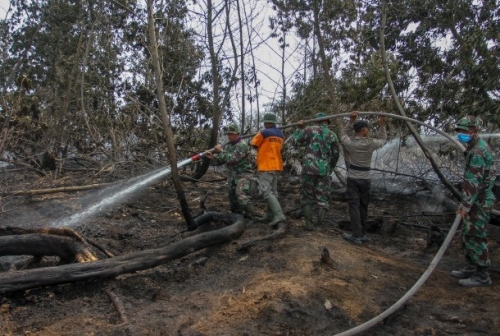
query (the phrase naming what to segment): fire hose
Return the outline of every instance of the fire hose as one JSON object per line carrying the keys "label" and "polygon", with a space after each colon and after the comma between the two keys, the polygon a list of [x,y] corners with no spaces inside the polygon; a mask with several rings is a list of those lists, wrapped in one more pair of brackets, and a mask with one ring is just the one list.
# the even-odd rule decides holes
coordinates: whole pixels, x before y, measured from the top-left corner
{"label": "fire hose", "polygon": [[[336,336],[346,336],[355,335],[369,329],[384,320],[403,306],[421,287],[432,273],[436,267],[450,243],[461,221],[461,215],[457,214],[452,226],[440,248],[425,272],[421,276],[406,294],[390,307],[380,314],[366,322],[358,326],[335,335]],[[392,118],[404,120],[421,125],[432,130],[446,138],[459,147],[461,151],[465,151],[465,147],[456,139],[450,135],[430,125],[415,119],[403,116],[388,113],[378,112],[359,112],[359,115],[369,115],[386,116]],[[336,118],[347,117],[351,115],[350,113],[343,113],[320,118],[307,120],[303,121],[304,124],[309,123],[324,121]],[[197,160],[207,154],[204,152],[191,157],[192,161]],[[293,123],[279,127],[282,129],[298,126],[300,123]],[[254,133],[250,135],[243,135],[242,138],[254,137]],[[213,148],[207,152],[212,152],[216,149]],[[226,142],[223,146],[228,145]]]}
{"label": "fire hose", "polygon": [[[382,112],[359,112],[358,115],[369,115],[386,116],[392,118],[398,119],[415,123],[430,129],[443,136],[452,142],[456,145],[463,151],[465,151],[465,147],[456,139],[452,136],[441,130],[418,120],[403,116]],[[337,114],[314,119],[304,120],[304,124],[310,123],[314,123],[322,121],[326,121],[332,119],[351,116],[351,113],[340,113],[342,114]],[[188,159],[183,161],[178,164],[178,168],[182,167],[205,156],[207,152],[215,152],[215,147],[204,152],[196,154]],[[298,123],[292,123],[285,125],[281,126],[280,129],[285,129],[297,126],[300,124]],[[241,136],[242,139],[249,138],[255,136],[255,132],[254,134],[244,135]],[[222,145],[222,147],[226,146],[230,142],[227,142]]]}
{"label": "fire hose", "polygon": [[390,307],[380,314],[368,321],[356,327],[335,335],[336,336],[346,336],[355,335],[368,329],[381,322],[399,309],[418,291],[432,273],[436,267],[450,243],[461,221],[461,215],[457,214],[453,224],[448,234],[440,248],[425,272],[422,275],[406,294]]}

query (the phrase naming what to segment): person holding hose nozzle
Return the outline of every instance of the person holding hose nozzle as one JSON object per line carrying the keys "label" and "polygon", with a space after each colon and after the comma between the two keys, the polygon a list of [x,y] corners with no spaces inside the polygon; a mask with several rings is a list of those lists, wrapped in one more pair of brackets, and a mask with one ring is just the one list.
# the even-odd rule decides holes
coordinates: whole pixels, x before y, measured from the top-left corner
{"label": "person holding hose nozzle", "polygon": [[260,220],[268,222],[269,226],[275,226],[286,219],[278,200],[277,185],[278,174],[283,171],[283,164],[281,152],[284,141],[284,135],[282,131],[276,127],[277,119],[275,114],[271,113],[266,113],[263,118],[264,129],[258,132],[251,140],[250,145],[257,149],[257,174],[259,182],[259,195],[263,197],[267,203],[267,213],[266,217]]}
{"label": "person holding hose nozzle", "polygon": [[[339,156],[339,145],[337,135],[332,131],[328,129],[330,120],[318,121],[316,125],[306,127],[304,121],[300,120],[297,125],[298,129],[292,136],[295,143],[300,146],[305,147],[305,153],[302,165],[300,196],[304,218],[305,229],[309,231],[313,230],[312,209],[312,204],[317,205],[318,215],[316,224],[322,225],[329,207],[330,193],[330,176],[337,163]],[[318,113],[315,118],[317,119],[326,117],[326,113]]]}
{"label": "person holding hose nozzle", "polygon": [[238,125],[233,124],[228,126],[225,133],[228,137],[229,142],[224,151],[221,145],[217,144],[214,148],[215,156],[211,151],[206,151],[205,154],[208,159],[213,160],[211,164],[215,165],[226,164],[228,171],[228,179],[230,208],[232,212],[243,214],[246,218],[254,219],[253,205],[250,195],[251,182],[253,174],[252,166],[249,159],[250,151],[250,147],[240,136],[240,131]]}
{"label": "person holding hose nozzle", "polygon": [[491,286],[492,282],[488,273],[488,268],[490,264],[487,239],[487,227],[495,197],[492,191],[496,177],[496,170],[493,153],[487,143],[477,135],[483,121],[473,116],[467,116],[458,120],[455,127],[457,138],[466,148],[462,192],[462,200],[457,212],[463,220],[461,232],[462,244],[465,251],[466,266],[459,270],[452,270],[450,275],[460,279],[459,284],[465,287]]}
{"label": "person holding hose nozzle", "polygon": [[[355,121],[358,117],[358,111],[353,111],[348,122],[341,132],[341,140],[345,150],[344,155],[346,159],[347,173],[347,183],[346,196],[348,203],[351,226],[352,230],[351,234],[344,233],[343,238],[356,244],[360,245],[366,242],[366,227],[370,194],[370,188],[371,180],[370,169],[372,157],[372,153],[386,144],[387,140],[387,136],[385,128],[386,120],[386,116],[379,116],[379,131],[378,138],[370,138],[368,135],[370,131],[368,123],[364,120]],[[349,135],[351,128],[354,129],[355,134],[353,138]]]}

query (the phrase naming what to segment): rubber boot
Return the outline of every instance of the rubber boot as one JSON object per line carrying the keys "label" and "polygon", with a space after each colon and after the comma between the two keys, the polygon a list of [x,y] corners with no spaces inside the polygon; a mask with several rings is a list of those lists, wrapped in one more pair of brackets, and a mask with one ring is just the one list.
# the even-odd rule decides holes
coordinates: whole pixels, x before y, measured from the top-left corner
{"label": "rubber boot", "polygon": [[309,204],[307,204],[302,206],[303,215],[304,219],[305,227],[306,230],[311,231],[313,230],[312,211],[311,205]]}
{"label": "rubber boot", "polygon": [[318,215],[316,224],[319,225],[320,225],[324,224],[325,216],[326,218],[327,209],[320,207],[318,210]]}
{"label": "rubber boot", "polygon": [[451,270],[450,275],[456,278],[462,279],[466,279],[472,276],[476,271],[476,266],[473,262],[469,262],[466,266],[459,270]]}
{"label": "rubber boot", "polygon": [[275,226],[280,222],[286,220],[286,218],[282,211],[280,204],[278,200],[275,196],[271,195],[272,196],[268,196],[266,200],[269,208],[271,211],[273,216],[272,220],[268,223],[271,226]]}
{"label": "rubber boot", "polygon": [[462,286],[467,287],[474,287],[491,286],[492,282],[488,272],[488,267],[477,266],[476,271],[472,276],[466,279],[459,280],[459,284]]}

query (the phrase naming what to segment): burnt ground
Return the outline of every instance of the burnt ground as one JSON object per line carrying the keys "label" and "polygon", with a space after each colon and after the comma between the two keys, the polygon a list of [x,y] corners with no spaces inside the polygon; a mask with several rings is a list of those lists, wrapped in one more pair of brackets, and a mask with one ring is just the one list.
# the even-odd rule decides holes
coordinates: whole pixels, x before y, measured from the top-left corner
{"label": "burnt ground", "polygon": [[[308,233],[294,211],[288,214],[288,233],[280,240],[260,242],[246,251],[236,251],[237,243],[252,237],[271,233],[271,229],[264,224],[249,223],[243,235],[233,242],[205,249],[152,269],[121,275],[114,279],[56,285],[7,294],[1,297],[0,335],[308,335],[333,335],[356,326],[374,317],[389,307],[408,291],[426,269],[437,251],[437,244],[430,242],[426,228],[402,224],[417,224],[425,227],[436,226],[445,235],[455,215],[388,217],[422,213],[416,195],[374,195],[370,208],[373,224],[370,243],[364,246],[354,245],[342,239],[341,234],[347,222],[347,205],[339,196],[333,200],[327,223]],[[494,283],[493,287],[464,289],[449,274],[450,270],[461,265],[463,256],[457,234],[437,268],[424,285],[404,307],[383,322],[362,334],[371,335],[500,335],[500,273],[491,274]],[[161,247],[195,234],[220,227],[219,223],[206,224],[193,232],[186,232],[173,187],[165,180],[155,184],[124,203],[113,206],[105,212],[82,223],[77,230],[118,254]],[[21,225],[31,213],[38,223],[53,221],[61,209],[67,214],[79,209],[74,205],[84,195],[94,195],[95,191],[77,193],[63,193],[24,197],[3,197],[0,225]],[[228,211],[225,182],[203,182],[196,184],[184,182],[187,199],[195,212],[199,210],[200,199],[209,191],[205,205],[208,211]],[[55,181],[46,178],[33,182],[32,177],[20,176],[3,181],[3,191],[81,184],[95,182],[69,177]],[[283,178],[279,190],[285,210],[297,208],[299,186],[296,178]],[[121,300],[128,323],[124,325],[116,308],[104,290],[111,290]],[[492,240],[490,245],[493,264],[500,264],[500,244]],[[328,249],[334,263],[333,268],[319,260],[324,247]],[[202,180],[210,181],[222,177],[210,172]],[[44,258],[42,266],[52,265],[52,258]],[[264,203],[257,203],[257,212],[264,213]]]}

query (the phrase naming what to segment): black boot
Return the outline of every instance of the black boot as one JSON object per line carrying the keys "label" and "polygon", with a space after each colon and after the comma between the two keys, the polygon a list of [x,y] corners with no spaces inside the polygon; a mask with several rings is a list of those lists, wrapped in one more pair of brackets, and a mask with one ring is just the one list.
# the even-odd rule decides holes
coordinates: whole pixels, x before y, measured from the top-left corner
{"label": "black boot", "polygon": [[459,284],[462,286],[467,287],[474,287],[491,286],[492,282],[488,272],[488,267],[481,266],[477,266],[476,268],[476,272],[470,277],[466,279],[459,280]]}
{"label": "black boot", "polygon": [[468,262],[468,264],[466,266],[459,270],[452,270],[450,273],[450,275],[456,278],[462,279],[466,279],[472,276],[476,271],[476,265],[471,262]]}

